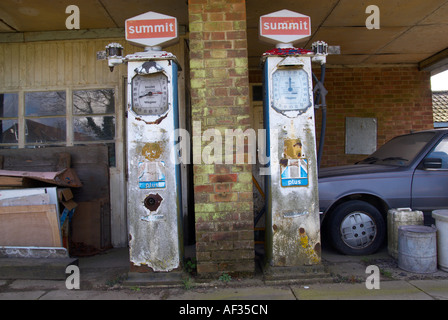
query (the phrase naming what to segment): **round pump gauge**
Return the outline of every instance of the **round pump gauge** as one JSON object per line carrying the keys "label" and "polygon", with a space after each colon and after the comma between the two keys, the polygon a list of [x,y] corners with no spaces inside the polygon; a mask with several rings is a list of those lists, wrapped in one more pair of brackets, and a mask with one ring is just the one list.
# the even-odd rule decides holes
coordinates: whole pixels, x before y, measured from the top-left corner
{"label": "round pump gauge", "polygon": [[282,113],[288,111],[295,111],[304,112],[312,105],[309,87],[309,80],[306,71],[302,69],[292,68],[286,68],[282,69],[277,69],[273,74],[272,80],[273,82],[272,86],[273,90],[273,108]]}
{"label": "round pump gauge", "polygon": [[160,72],[158,73],[143,75],[136,75],[132,80],[132,110],[139,115],[163,115],[168,109],[168,79],[166,75]]}

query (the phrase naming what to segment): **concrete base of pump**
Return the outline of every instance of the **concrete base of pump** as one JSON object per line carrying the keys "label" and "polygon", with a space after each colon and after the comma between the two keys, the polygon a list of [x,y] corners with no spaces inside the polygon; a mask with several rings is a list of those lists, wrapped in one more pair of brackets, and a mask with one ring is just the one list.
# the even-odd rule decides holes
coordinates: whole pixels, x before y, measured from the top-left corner
{"label": "concrete base of pump", "polygon": [[313,265],[311,266],[278,267],[266,266],[263,269],[263,279],[266,284],[305,284],[316,283],[331,282],[334,280],[331,276],[327,271],[323,265]]}

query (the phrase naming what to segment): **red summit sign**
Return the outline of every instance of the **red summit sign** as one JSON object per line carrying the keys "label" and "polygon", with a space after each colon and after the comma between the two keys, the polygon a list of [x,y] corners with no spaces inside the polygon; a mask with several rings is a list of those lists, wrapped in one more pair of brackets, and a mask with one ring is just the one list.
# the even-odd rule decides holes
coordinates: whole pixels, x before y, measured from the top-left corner
{"label": "red summit sign", "polygon": [[126,40],[134,43],[138,45],[151,46],[158,46],[163,44],[167,45],[177,41],[178,36],[177,33],[177,18],[153,12],[148,12],[130,19],[126,20]]}
{"label": "red summit sign", "polygon": [[289,35],[310,36],[310,17],[262,17],[261,22],[261,31],[263,35]]}
{"label": "red summit sign", "polygon": [[287,10],[281,10],[276,12],[269,14],[260,17],[259,31],[259,35],[261,39],[268,42],[277,44],[280,43],[293,43],[303,38],[309,37],[311,34],[311,21],[310,17],[302,14]]}
{"label": "red summit sign", "polygon": [[136,39],[155,38],[176,37],[176,19],[155,19],[153,20],[135,20],[127,21],[126,25],[127,35],[127,39]]}

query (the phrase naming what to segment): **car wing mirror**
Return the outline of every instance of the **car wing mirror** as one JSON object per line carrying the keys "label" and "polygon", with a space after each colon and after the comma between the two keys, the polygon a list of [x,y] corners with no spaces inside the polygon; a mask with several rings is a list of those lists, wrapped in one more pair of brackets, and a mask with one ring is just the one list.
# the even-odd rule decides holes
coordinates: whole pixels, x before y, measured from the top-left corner
{"label": "car wing mirror", "polygon": [[440,158],[425,158],[423,161],[423,168],[426,169],[438,169],[442,168],[442,159]]}

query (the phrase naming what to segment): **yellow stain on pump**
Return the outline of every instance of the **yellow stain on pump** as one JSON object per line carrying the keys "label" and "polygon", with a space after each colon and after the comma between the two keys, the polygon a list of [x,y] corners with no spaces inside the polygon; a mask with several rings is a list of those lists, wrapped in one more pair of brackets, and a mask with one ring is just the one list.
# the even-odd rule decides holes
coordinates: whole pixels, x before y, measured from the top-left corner
{"label": "yellow stain on pump", "polygon": [[147,143],[143,146],[142,150],[142,154],[147,160],[152,161],[153,161],[160,158],[163,152],[163,149],[160,142],[155,142],[151,143]]}

